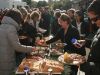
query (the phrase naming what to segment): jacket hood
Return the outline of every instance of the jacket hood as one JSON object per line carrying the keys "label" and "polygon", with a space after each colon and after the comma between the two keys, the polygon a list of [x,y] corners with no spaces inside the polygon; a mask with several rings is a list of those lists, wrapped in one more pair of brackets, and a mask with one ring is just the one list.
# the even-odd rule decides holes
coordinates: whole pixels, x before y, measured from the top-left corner
{"label": "jacket hood", "polygon": [[17,22],[10,17],[6,16],[4,16],[1,22],[1,24],[6,24],[14,26],[18,31],[20,27]]}

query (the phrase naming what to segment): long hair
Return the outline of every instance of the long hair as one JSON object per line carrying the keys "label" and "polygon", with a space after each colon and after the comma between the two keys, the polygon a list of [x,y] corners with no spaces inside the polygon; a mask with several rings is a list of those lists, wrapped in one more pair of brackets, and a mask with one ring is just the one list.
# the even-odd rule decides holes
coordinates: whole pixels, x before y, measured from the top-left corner
{"label": "long hair", "polygon": [[76,14],[81,17],[80,20],[81,22],[84,21],[84,13],[82,11],[78,10],[77,9]]}
{"label": "long hair", "polygon": [[30,18],[33,20],[37,17],[38,18],[40,18],[40,15],[38,11],[34,11],[30,14]]}

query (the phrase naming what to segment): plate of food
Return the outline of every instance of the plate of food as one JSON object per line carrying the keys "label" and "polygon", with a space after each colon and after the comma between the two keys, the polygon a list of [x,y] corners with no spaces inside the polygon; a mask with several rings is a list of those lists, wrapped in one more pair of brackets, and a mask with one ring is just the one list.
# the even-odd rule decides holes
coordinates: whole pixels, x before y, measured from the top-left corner
{"label": "plate of food", "polygon": [[78,65],[82,63],[83,61],[83,56],[82,56],[78,54],[68,54],[66,51],[65,54],[58,57],[58,60],[63,63],[65,64],[72,65]]}

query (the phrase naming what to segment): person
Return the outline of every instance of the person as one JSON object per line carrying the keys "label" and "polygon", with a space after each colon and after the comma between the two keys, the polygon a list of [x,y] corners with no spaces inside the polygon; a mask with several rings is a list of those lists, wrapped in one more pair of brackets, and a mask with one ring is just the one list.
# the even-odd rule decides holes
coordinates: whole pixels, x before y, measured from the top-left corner
{"label": "person", "polygon": [[20,44],[19,39],[17,33],[17,32],[20,28],[20,26],[22,19],[20,11],[16,9],[10,9],[3,18],[1,22],[0,31],[0,75],[14,75],[14,72],[16,67],[15,64],[16,66],[15,55],[15,51],[27,53],[29,53],[37,49],[34,48],[36,47],[22,45]]}
{"label": "person", "polygon": [[21,36],[25,36],[28,38],[22,39],[20,40],[22,44],[27,45],[29,45],[34,46],[35,44],[36,37],[38,32],[36,31],[38,31],[37,28],[38,28],[36,24],[36,23],[39,19],[39,13],[35,11],[31,12],[33,13],[27,15],[21,28],[19,32],[20,37]]}
{"label": "person", "polygon": [[43,33],[44,36],[48,36],[50,33],[50,24],[51,16],[49,12],[49,8],[50,7],[46,6],[40,9],[43,9],[39,11],[41,12],[41,21],[39,25],[41,28],[47,30],[45,33]]}
{"label": "person", "polygon": [[28,14],[28,10],[27,12],[26,8],[23,7],[19,8],[19,9],[22,14],[22,16],[23,22],[24,20],[27,16]]}
{"label": "person", "polygon": [[71,20],[71,24],[74,25],[75,23],[75,11],[77,11],[73,8],[69,9],[68,9],[66,13],[67,14],[70,16]]}
{"label": "person", "polygon": [[[23,22],[21,27],[19,31],[18,32],[19,36],[19,40],[22,45],[33,46],[37,46],[35,44],[36,38],[38,35],[38,28],[39,28],[37,23],[39,20],[40,16],[38,11],[34,11],[30,14],[31,13],[27,13],[27,11],[28,10],[23,9],[23,12],[20,10],[23,14],[25,14],[26,12],[26,17],[23,18],[24,22]],[[16,52],[16,61],[18,66],[22,61],[23,59],[24,58],[28,56],[30,55],[27,53]],[[25,15],[22,15],[24,16],[25,16]],[[24,35],[24,39],[23,37]]]}
{"label": "person", "polygon": [[[40,45],[46,45],[54,42],[58,40],[61,40],[62,43],[66,43],[67,44],[64,48],[64,52],[72,53],[76,53],[81,55],[84,56],[85,56],[86,53],[84,47],[79,48],[75,47],[75,46],[71,41],[73,38],[80,39],[79,33],[77,29],[77,28],[72,25],[71,26],[71,21],[69,16],[66,14],[62,14],[59,19],[58,21],[61,27],[61,28],[55,36],[51,39],[45,42],[41,41],[37,43]],[[79,66],[69,65],[71,66],[71,70],[72,70],[70,74],[71,75],[77,75],[78,67]]]}
{"label": "person", "polygon": [[88,58],[86,64],[84,66],[85,70],[84,68],[85,74],[86,75],[100,75],[100,0],[94,0],[89,6],[87,10],[87,13],[89,17],[93,24],[94,22],[99,28],[92,41],[92,42],[89,55],[88,54]]}
{"label": "person", "polygon": [[[83,36],[85,40],[85,36],[86,38],[89,34],[89,29],[88,20],[87,23],[84,19],[84,13],[82,11],[78,10],[76,10],[75,15],[75,21],[76,19],[75,24],[74,26],[77,27],[77,28],[81,37],[82,35]],[[81,39],[82,39],[83,38],[81,38]]]}
{"label": "person", "polygon": [[[22,26],[20,28],[17,32],[19,37],[19,40],[22,45],[27,45],[28,46],[28,40],[27,40],[27,37],[22,38],[23,36],[25,36],[25,33],[27,32],[23,31],[23,28],[22,28],[24,24],[24,20],[26,19],[27,16],[28,16],[28,11],[24,7],[20,7],[19,10],[22,13],[22,18],[23,19],[21,23]],[[15,54],[16,54],[16,66],[19,66],[21,63],[24,57],[25,58],[27,54],[27,53],[17,52],[16,50]],[[22,36],[22,37],[21,36]]]}
{"label": "person", "polygon": [[56,11],[54,15],[54,18],[52,23],[51,24],[51,34],[53,34],[55,36],[59,30],[60,29],[60,25],[58,23],[58,19],[61,15],[60,11]]}

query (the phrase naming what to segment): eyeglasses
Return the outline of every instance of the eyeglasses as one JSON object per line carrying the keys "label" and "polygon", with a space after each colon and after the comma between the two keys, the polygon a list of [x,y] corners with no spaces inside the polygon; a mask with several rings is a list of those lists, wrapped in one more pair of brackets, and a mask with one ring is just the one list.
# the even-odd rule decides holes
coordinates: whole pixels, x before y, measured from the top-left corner
{"label": "eyeglasses", "polygon": [[96,17],[89,19],[94,22],[95,22],[100,19],[100,16],[96,16]]}

